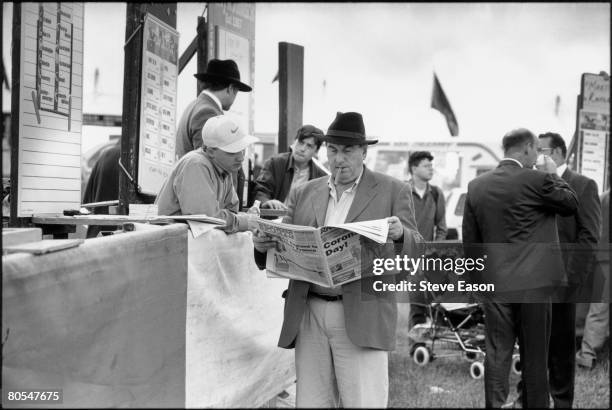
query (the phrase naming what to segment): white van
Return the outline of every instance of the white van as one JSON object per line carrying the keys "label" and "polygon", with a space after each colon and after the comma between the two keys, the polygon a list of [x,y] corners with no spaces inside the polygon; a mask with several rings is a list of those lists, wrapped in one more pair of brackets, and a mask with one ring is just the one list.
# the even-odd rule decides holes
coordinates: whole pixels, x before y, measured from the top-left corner
{"label": "white van", "polygon": [[430,151],[434,157],[434,175],[430,183],[439,186],[447,196],[452,188],[467,187],[468,182],[483,172],[495,168],[499,162],[499,158],[493,150],[483,143],[477,142],[449,142],[415,141],[413,142],[381,142],[368,148],[368,154],[366,158],[366,164],[370,169],[393,176],[401,180],[406,181],[410,179],[408,167],[408,156],[415,151]]}
{"label": "white van", "polygon": [[446,201],[446,221],[448,230],[447,239],[461,239],[461,228],[467,185],[471,180],[482,173],[495,168],[498,164],[500,159],[492,149],[480,142],[438,142],[417,141],[413,142],[381,142],[368,148],[368,154],[366,158],[366,164],[369,168],[382,173],[393,176],[401,180],[406,181],[410,179],[408,160],[410,153],[417,151],[430,151],[434,157],[434,175],[430,183],[439,187],[443,190]]}

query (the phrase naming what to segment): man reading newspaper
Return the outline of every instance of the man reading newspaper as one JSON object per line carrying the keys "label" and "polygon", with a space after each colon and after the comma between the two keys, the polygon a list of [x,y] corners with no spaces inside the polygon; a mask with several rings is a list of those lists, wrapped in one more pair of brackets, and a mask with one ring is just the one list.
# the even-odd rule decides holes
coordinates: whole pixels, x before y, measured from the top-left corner
{"label": "man reading newspaper", "polygon": [[[362,296],[362,285],[364,290],[375,278],[369,276],[347,282],[342,280],[343,285],[331,287],[300,280],[290,280],[285,302],[284,319],[279,342],[281,348],[295,348],[297,380],[296,407],[386,407],[388,400],[388,352],[395,348],[397,309],[395,295],[389,292]],[[368,145],[378,141],[366,139],[362,117],[358,112],[339,113],[322,139],[326,142],[327,155],[332,175],[310,181],[291,192],[288,204],[288,213],[282,222],[314,228],[345,223],[386,219],[388,226],[388,236],[403,255],[415,256],[417,243],[422,241],[416,227],[410,189],[407,185],[394,178],[369,170],[364,165]],[[253,237],[256,250],[261,253],[277,246],[277,241],[261,232]],[[324,271],[314,256],[311,262],[305,262],[303,268]],[[259,252],[256,256],[259,267],[264,266]],[[277,267],[283,261],[275,261]]]}

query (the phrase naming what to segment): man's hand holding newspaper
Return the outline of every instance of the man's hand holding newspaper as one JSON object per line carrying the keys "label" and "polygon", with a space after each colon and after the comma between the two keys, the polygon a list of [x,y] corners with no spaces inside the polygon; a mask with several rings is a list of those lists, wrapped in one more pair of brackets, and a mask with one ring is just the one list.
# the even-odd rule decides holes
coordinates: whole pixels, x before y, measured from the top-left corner
{"label": "man's hand holding newspaper", "polygon": [[386,219],[389,226],[388,231],[388,237],[395,241],[399,240],[403,237],[404,231],[403,226],[400,220],[397,216],[392,216]]}

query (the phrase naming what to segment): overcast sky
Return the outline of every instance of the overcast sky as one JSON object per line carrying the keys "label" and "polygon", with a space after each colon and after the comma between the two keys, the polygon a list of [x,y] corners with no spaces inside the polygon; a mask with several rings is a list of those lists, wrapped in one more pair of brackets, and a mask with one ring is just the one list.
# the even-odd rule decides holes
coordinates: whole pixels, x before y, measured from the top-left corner
{"label": "overcast sky", "polygon": [[[461,140],[486,141],[497,148],[502,135],[510,129],[523,125],[537,132],[557,130],[569,141],[575,125],[576,97],[580,90],[580,75],[585,72],[610,71],[610,6],[606,3],[477,4],[339,3],[261,3],[256,6],[255,107],[255,132],[276,132],[278,125],[278,83],[270,83],[277,70],[278,42],[285,40],[305,47],[304,121],[326,129],[338,111],[358,111],[363,114],[367,133],[385,140],[449,140],[445,119],[430,107],[432,75],[435,70],[458,119]],[[125,38],[125,3],[85,3],[84,112],[121,114],[123,73],[123,45]],[[194,37],[197,18],[204,11],[204,3],[178,3],[178,25],[181,53]],[[195,61],[191,61],[179,79],[178,116],[195,94]],[[9,47],[12,7],[5,4],[3,18],[3,60],[10,73]],[[96,66],[101,71],[96,95],[94,91],[93,75]],[[558,117],[554,115],[555,98],[558,94],[562,100]],[[4,111],[10,108],[8,93],[3,89]]]}

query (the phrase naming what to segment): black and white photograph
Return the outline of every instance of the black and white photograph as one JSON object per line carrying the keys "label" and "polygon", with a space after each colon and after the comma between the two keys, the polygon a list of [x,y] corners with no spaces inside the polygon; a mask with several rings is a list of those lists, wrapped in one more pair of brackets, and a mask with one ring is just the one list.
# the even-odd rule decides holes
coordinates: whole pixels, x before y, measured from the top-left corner
{"label": "black and white photograph", "polygon": [[610,408],[610,97],[611,9],[609,2],[273,2],[235,3],[3,2],[2,11],[2,303],[0,396],[3,408]]}

